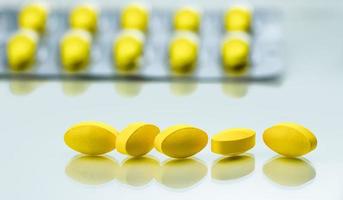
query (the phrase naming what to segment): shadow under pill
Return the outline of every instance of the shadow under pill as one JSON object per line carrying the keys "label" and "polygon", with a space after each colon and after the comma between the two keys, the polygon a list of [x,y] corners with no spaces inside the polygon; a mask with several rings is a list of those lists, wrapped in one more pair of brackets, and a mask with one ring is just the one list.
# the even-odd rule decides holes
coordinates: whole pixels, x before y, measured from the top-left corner
{"label": "shadow under pill", "polygon": [[90,185],[99,185],[107,183],[115,179],[118,173],[119,166],[115,159],[107,156],[92,156],[80,155],[71,159],[71,160],[66,167],[65,170],[66,175],[72,179],[80,183]]}
{"label": "shadow under pill", "polygon": [[194,185],[202,180],[206,176],[207,172],[207,166],[199,160],[190,158],[191,159],[172,159],[168,160],[161,165],[158,171],[156,176],[156,180],[163,185],[169,188],[176,189],[183,189],[188,188]]}
{"label": "shadow under pill", "polygon": [[285,157],[277,156],[266,162],[263,168],[263,171],[266,177],[274,183],[284,186],[292,187],[296,187],[301,186],[315,178],[316,174],[315,168],[310,164],[310,162],[303,158],[289,158]]}
{"label": "shadow under pill", "polygon": [[250,64],[246,64],[244,65],[238,66],[234,68],[228,69],[230,68],[226,69],[224,67],[223,73],[226,77],[237,78],[241,78],[246,76],[250,73],[251,69],[251,65]]}
{"label": "shadow under pill", "polygon": [[86,81],[63,81],[62,84],[63,93],[67,96],[79,96],[85,93],[88,88],[89,88],[90,84],[90,82]]}
{"label": "shadow under pill", "polygon": [[240,82],[225,82],[223,83],[222,84],[222,90],[224,94],[230,97],[235,98],[241,98],[247,95],[248,91],[248,83]]}
{"label": "shadow under pill", "polygon": [[197,87],[197,83],[195,82],[184,82],[180,81],[182,82],[171,82],[170,85],[170,90],[173,95],[178,96],[186,96],[190,95],[196,91]]}
{"label": "shadow under pill", "polygon": [[121,96],[130,98],[135,97],[139,95],[142,89],[143,85],[143,83],[138,81],[117,81],[114,86],[117,93]]}
{"label": "shadow under pill", "polygon": [[155,174],[159,167],[159,161],[156,159],[152,157],[145,156],[143,157],[139,157],[135,158],[135,157],[124,160],[120,168],[119,169],[118,177],[117,177],[120,182],[128,185],[136,187],[140,187],[145,185],[152,181],[155,175]]}
{"label": "shadow under pill", "polygon": [[10,92],[14,95],[23,96],[31,94],[32,92],[42,84],[42,82],[29,80],[13,80],[9,82]]}
{"label": "shadow under pill", "polygon": [[238,179],[242,177],[246,176],[254,171],[255,167],[255,160],[253,155],[247,154],[242,155],[226,157],[220,158],[213,163],[211,171],[211,175],[212,179],[222,181],[229,181]]}

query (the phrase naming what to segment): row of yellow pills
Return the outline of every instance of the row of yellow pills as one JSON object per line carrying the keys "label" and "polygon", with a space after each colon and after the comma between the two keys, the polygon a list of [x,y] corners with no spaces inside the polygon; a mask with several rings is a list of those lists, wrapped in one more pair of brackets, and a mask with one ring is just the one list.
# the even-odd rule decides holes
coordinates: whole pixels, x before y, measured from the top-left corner
{"label": "row of yellow pills", "polygon": [[[245,6],[232,6],[226,13],[224,19],[225,30],[229,32],[222,42],[221,53],[222,61],[224,69],[228,71],[235,71],[243,69],[248,65],[250,50],[250,44],[249,37],[246,33],[251,30],[252,12],[250,8]],[[200,27],[201,15],[199,11],[191,7],[185,7],[177,11],[174,17],[174,24],[175,30],[181,31],[185,31],[188,33],[177,34],[175,38],[171,41],[169,49],[170,57],[169,61],[172,71],[179,73],[191,72],[195,68],[198,55],[198,45],[197,36],[192,33],[197,33]]]}
{"label": "row of yellow pills", "polygon": [[[92,35],[97,31],[97,17],[98,19],[97,9],[89,5],[80,5],[72,10],[70,16],[70,25],[73,30],[67,33],[63,38],[60,44],[61,63],[66,71],[76,71],[85,69],[90,59],[91,46],[92,42],[90,39]],[[127,71],[132,71],[136,69],[140,62],[143,53],[144,39],[144,32],[146,31],[148,22],[148,12],[143,6],[134,4],[125,8],[121,16],[121,26],[123,29],[130,30],[124,32],[113,42],[112,49],[115,66],[116,66],[118,70]]]}
{"label": "row of yellow pills", "polygon": [[[188,125],[178,125],[172,126],[162,131],[156,126],[152,124],[142,122],[132,123],[119,133],[119,132],[109,125],[97,122],[83,122],[71,127],[65,134],[64,139],[65,143],[71,148],[81,153],[89,155],[99,155],[107,153],[116,148],[118,152],[131,156],[136,157],[142,156],[150,152],[153,148],[166,155],[173,158],[186,158],[196,154],[206,147],[208,140],[208,136],[206,132],[198,128]],[[306,128],[296,123],[279,123],[267,129],[263,134],[263,140],[268,147],[279,154],[289,157],[295,157],[304,155],[315,149],[317,145],[317,140],[313,133]],[[241,154],[249,150],[255,146],[255,131],[251,129],[241,128],[235,128],[222,131],[214,135],[211,140],[211,151],[218,154],[229,156]]]}
{"label": "row of yellow pills", "polygon": [[[70,71],[76,71],[84,69],[88,65],[91,53],[92,35],[97,31],[98,17],[98,12],[95,7],[88,5],[81,5],[74,8],[71,12],[69,18],[69,23],[72,30],[65,34],[60,43],[60,50],[61,62],[65,70]],[[125,30],[130,31],[123,31],[113,43],[113,57],[115,65],[118,70],[127,71],[132,71],[138,67],[143,54],[144,44],[144,34],[147,30],[149,18],[149,12],[147,8],[138,4],[133,4],[126,7],[123,11],[121,17],[121,27]],[[201,18],[200,12],[190,7],[186,7],[178,10],[174,16],[174,24],[175,30],[183,32],[177,34],[171,41],[169,47],[169,63],[172,71],[179,73],[191,72],[195,67],[198,55],[198,43],[196,33],[199,29]],[[249,37],[241,32],[249,32],[251,24],[251,11],[248,7],[234,6],[226,12],[225,19],[225,29],[232,32],[223,40],[221,51],[224,69],[236,69],[247,65],[249,54]],[[10,68],[16,70],[24,68],[24,66],[35,62],[38,41],[27,31],[21,31],[10,38],[7,48],[7,57]],[[19,25],[22,29],[34,31],[37,33],[43,33],[45,29],[48,12],[44,6],[39,4],[32,4],[23,8],[19,16]]]}
{"label": "row of yellow pills", "polygon": [[[39,33],[45,32],[48,15],[48,11],[47,7],[41,4],[35,3],[34,4],[30,4],[24,7],[19,14],[19,19],[18,23],[20,28],[29,29],[33,30]],[[148,30],[149,18],[149,9],[143,5],[139,4],[130,4],[121,12],[120,24],[123,29],[133,29],[145,32]],[[98,19],[98,10],[92,5],[85,4],[74,7],[69,17],[69,23],[72,28],[83,29],[93,33],[97,31]],[[249,32],[251,28],[252,18],[252,9],[247,6],[240,6],[231,6],[226,12],[224,18],[224,26],[227,31],[238,31]],[[173,21],[174,29],[177,30],[198,32],[201,24],[201,13],[196,9],[192,7],[183,7],[178,9],[174,15]]]}

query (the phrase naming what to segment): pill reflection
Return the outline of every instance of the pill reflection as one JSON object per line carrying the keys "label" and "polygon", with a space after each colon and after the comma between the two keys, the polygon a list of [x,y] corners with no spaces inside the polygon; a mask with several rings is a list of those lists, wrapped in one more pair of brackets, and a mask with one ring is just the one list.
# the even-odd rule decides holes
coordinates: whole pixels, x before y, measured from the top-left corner
{"label": "pill reflection", "polygon": [[137,158],[130,158],[124,161],[121,167],[120,168],[118,175],[118,180],[123,183],[126,184],[136,187],[143,186],[149,183],[154,177],[155,173],[157,170],[159,166],[159,162],[155,159],[151,157],[139,157]]}
{"label": "pill reflection", "polygon": [[195,92],[197,88],[197,83],[193,82],[171,82],[170,87],[171,92],[176,96],[186,96],[191,94]]}
{"label": "pill reflection", "polygon": [[62,84],[63,93],[68,96],[78,96],[84,94],[89,87],[90,85],[90,83],[86,81],[63,81]]}
{"label": "pill reflection", "polygon": [[9,85],[11,93],[14,95],[23,96],[30,94],[42,83],[38,81],[20,80],[12,80],[14,81],[10,81]]}
{"label": "pill reflection", "polygon": [[170,188],[177,189],[187,188],[192,186],[200,181],[207,173],[207,167],[201,161],[194,159],[171,159],[161,165],[156,177],[157,181],[165,186]]}
{"label": "pill reflection", "polygon": [[247,175],[253,172],[255,167],[255,160],[253,156],[248,154],[243,155],[228,157],[221,158],[214,162],[213,166],[212,167],[211,174],[212,178],[218,180],[222,181],[238,179],[239,178]]}
{"label": "pill reflection", "polygon": [[263,169],[264,174],[273,182],[280,185],[293,187],[300,186],[310,181],[315,178],[316,174],[315,170],[307,160],[298,158],[276,157],[267,162],[264,166]]}
{"label": "pill reflection", "polygon": [[70,178],[78,182],[89,185],[98,185],[106,183],[111,181],[117,176],[118,170],[118,164],[113,158],[105,156],[86,156],[80,155],[72,159],[66,167],[65,172]]}
{"label": "pill reflection", "polygon": [[236,98],[240,98],[245,97],[248,92],[248,84],[246,83],[241,82],[237,82],[237,83],[232,82],[230,83],[223,83],[222,85],[222,89],[223,93],[231,97]]}
{"label": "pill reflection", "polygon": [[115,83],[115,88],[117,92],[120,96],[127,97],[133,97],[138,96],[142,88],[143,84],[142,82],[134,81],[119,81]]}

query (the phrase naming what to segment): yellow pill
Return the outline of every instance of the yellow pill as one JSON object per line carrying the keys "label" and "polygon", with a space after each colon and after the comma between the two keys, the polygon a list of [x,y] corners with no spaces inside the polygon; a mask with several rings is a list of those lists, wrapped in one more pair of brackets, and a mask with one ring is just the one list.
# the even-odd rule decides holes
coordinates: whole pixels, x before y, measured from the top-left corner
{"label": "yellow pill", "polygon": [[93,33],[96,32],[97,28],[98,13],[96,8],[92,6],[87,4],[88,5],[80,5],[74,8],[71,12],[69,19],[70,26],[74,29],[82,29]]}
{"label": "yellow pill", "polygon": [[86,68],[90,60],[91,48],[91,37],[88,32],[81,30],[72,30],[65,34],[60,43],[60,49],[61,63],[63,66],[64,70],[69,71],[76,71],[81,70]]}
{"label": "yellow pill", "polygon": [[131,71],[137,69],[140,65],[141,59],[143,54],[144,42],[144,37],[141,32],[137,31],[133,31],[131,30],[129,31],[125,31],[120,34],[116,39],[113,44],[112,51],[113,51],[113,55],[115,66],[118,70],[123,71]]}
{"label": "yellow pill", "polygon": [[230,129],[222,131],[212,137],[211,142],[211,151],[218,154],[227,155],[235,155],[243,153],[247,151],[255,146],[255,131],[250,129],[242,128],[232,128],[234,129]]}
{"label": "yellow pill", "polygon": [[174,16],[174,26],[175,30],[184,31],[189,31],[198,32],[199,30],[201,18],[199,11],[191,7],[183,7],[176,12]]}
{"label": "yellow pill", "polygon": [[304,155],[315,149],[317,145],[317,140],[314,134],[309,130],[301,125],[294,123],[279,123],[265,130],[263,135],[263,139],[266,145],[275,152],[288,157],[296,157]]}
{"label": "yellow pill", "polygon": [[142,122],[136,122],[138,123],[133,123],[127,126],[118,136],[116,142],[116,148],[118,152],[132,156],[136,157],[145,155],[146,154],[152,150],[154,146],[154,140],[156,136],[160,131],[158,127],[152,124],[150,124]]}
{"label": "yellow pill", "polygon": [[99,155],[107,153],[111,151],[115,148],[116,140],[118,133],[114,128],[106,124],[98,122],[84,122],[77,124],[68,129],[64,136],[64,140],[67,146],[76,151],[84,154],[91,155]]}
{"label": "yellow pill", "polygon": [[226,70],[231,71],[235,71],[243,69],[247,66],[249,62],[250,46],[249,42],[249,38],[246,34],[242,33],[230,33],[224,40],[221,47],[222,63],[225,71]]}
{"label": "yellow pill", "polygon": [[148,27],[149,15],[149,10],[144,6],[140,4],[131,4],[124,8],[124,9],[121,14],[121,27],[124,29],[132,29],[139,30],[144,32],[147,31]]}
{"label": "yellow pill", "polygon": [[41,33],[45,31],[47,18],[48,18],[48,11],[46,7],[44,5],[36,3],[31,3],[33,4],[29,4],[22,8],[22,9],[19,14],[18,21],[19,27],[22,28],[26,29],[30,29],[39,33]]}
{"label": "yellow pill", "polygon": [[193,33],[180,32],[172,39],[169,45],[169,62],[171,71],[175,73],[187,73],[191,72],[195,69],[198,57],[198,43],[196,35],[192,34]]}
{"label": "yellow pill", "polygon": [[156,149],[160,152],[170,157],[177,158],[186,158],[194,155],[199,152],[207,145],[208,139],[207,133],[197,128],[193,127],[189,125],[176,125],[168,128],[156,136],[154,144]]}
{"label": "yellow pill", "polygon": [[245,6],[232,6],[225,14],[224,21],[225,25],[225,29],[228,31],[243,31],[247,32],[250,31],[251,27],[252,15],[252,11],[249,7]]}
{"label": "yellow pill", "polygon": [[36,60],[36,56],[38,43],[38,38],[35,32],[28,30],[21,30],[13,35],[9,40],[7,44],[7,61],[10,69],[15,70],[24,70],[31,66],[35,61]]}

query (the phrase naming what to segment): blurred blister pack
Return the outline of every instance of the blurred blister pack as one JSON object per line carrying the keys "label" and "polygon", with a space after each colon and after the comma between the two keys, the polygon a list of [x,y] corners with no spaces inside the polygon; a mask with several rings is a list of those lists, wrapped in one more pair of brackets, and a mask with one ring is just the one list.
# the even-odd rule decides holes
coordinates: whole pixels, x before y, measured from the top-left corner
{"label": "blurred blister pack", "polygon": [[186,74],[176,74],[171,71],[169,57],[169,45],[176,32],[173,26],[173,17],[176,9],[150,8],[148,31],[144,35],[144,53],[141,58],[139,69],[131,73],[121,73],[116,68],[113,53],[113,42],[122,32],[120,21],[121,13],[123,8],[99,8],[97,30],[92,39],[90,61],[86,69],[79,72],[66,72],[62,66],[60,56],[60,42],[66,32],[70,31],[69,18],[72,7],[68,9],[50,9],[46,25],[46,30],[40,37],[34,65],[28,70],[20,71],[9,70],[6,46],[10,37],[19,30],[18,23],[18,14],[21,9],[0,8],[0,78],[7,79],[17,78],[40,79],[77,79],[102,80],[131,79],[159,81],[185,80],[210,81],[243,80],[252,81],[275,80],[283,75],[284,67],[282,60],[282,31],[281,27],[282,15],[274,10],[259,8],[254,8],[251,32],[248,33],[250,40],[249,64],[243,70],[227,72],[223,67],[221,51],[221,47],[227,31],[224,27],[223,19],[225,14],[225,8],[201,10],[201,22],[199,31],[196,35],[199,47],[195,70]]}

